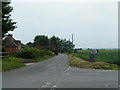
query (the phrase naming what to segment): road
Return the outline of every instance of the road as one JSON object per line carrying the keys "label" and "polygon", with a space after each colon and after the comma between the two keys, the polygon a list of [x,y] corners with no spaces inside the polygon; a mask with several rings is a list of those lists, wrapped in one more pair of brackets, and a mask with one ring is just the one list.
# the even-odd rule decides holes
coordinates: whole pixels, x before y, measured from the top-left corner
{"label": "road", "polygon": [[68,66],[68,56],[63,54],[59,54],[59,55],[54,57],[54,58],[49,59],[42,62],[37,63],[27,66],[21,68],[8,71],[4,72],[3,75],[3,88],[117,88],[118,86],[118,71],[106,70],[99,70],[85,69],[73,68]]}

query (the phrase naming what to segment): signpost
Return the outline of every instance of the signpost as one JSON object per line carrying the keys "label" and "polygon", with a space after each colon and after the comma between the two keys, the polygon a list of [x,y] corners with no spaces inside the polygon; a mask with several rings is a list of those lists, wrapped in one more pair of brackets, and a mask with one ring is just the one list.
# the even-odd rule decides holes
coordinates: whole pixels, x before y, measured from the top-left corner
{"label": "signpost", "polygon": [[95,56],[98,52],[99,51],[95,49],[91,49],[91,50],[89,58],[89,62],[95,62]]}

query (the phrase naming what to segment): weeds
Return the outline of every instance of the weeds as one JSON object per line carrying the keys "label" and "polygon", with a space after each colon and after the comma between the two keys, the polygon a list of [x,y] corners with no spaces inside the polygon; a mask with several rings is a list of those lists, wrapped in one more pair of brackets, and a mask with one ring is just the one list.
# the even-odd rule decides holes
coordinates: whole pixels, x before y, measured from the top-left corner
{"label": "weeds", "polygon": [[96,62],[92,63],[88,62],[90,61],[84,60],[73,55],[69,55],[69,65],[72,67],[83,68],[96,69],[110,70],[118,70],[118,65],[114,64],[112,64],[105,62]]}

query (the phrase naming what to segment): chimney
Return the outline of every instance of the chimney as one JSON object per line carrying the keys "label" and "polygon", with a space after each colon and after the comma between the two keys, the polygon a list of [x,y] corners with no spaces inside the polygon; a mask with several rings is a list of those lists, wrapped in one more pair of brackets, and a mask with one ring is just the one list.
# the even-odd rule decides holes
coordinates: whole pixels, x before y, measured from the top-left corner
{"label": "chimney", "polygon": [[14,36],[12,34],[8,34],[8,37],[12,38]]}

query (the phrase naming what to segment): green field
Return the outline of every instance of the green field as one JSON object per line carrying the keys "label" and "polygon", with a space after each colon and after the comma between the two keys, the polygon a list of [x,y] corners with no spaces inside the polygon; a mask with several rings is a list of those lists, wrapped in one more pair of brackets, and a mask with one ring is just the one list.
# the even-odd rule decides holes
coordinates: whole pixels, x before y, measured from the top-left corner
{"label": "green field", "polygon": [[[118,50],[99,50],[99,53],[95,55],[95,61],[98,62],[107,62],[108,63],[120,65],[118,61]],[[86,60],[89,60],[90,52],[90,50],[77,50],[79,51],[75,52],[75,55],[82,58]]]}

